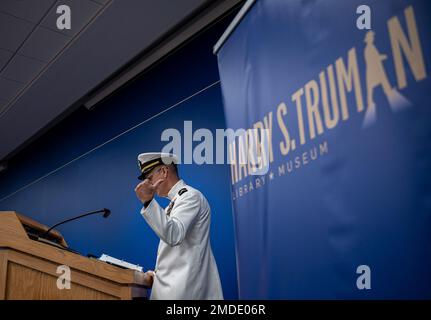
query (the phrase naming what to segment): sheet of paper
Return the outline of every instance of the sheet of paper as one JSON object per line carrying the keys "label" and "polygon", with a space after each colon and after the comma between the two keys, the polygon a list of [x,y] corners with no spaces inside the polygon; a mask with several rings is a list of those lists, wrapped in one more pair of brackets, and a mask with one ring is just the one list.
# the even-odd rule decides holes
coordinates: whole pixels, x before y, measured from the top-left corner
{"label": "sheet of paper", "polygon": [[136,270],[142,272],[143,272],[143,268],[138,265],[132,264],[119,259],[114,258],[106,254],[102,254],[99,260],[126,268]]}

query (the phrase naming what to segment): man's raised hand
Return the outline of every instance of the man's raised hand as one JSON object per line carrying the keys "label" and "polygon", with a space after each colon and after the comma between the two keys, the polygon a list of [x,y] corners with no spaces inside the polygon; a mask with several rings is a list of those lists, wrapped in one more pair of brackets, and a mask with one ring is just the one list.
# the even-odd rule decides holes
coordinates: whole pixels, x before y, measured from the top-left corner
{"label": "man's raised hand", "polygon": [[160,179],[153,184],[151,183],[149,179],[145,179],[145,180],[138,184],[135,189],[135,192],[138,198],[143,203],[149,201],[153,198],[158,186],[164,181],[164,179]]}

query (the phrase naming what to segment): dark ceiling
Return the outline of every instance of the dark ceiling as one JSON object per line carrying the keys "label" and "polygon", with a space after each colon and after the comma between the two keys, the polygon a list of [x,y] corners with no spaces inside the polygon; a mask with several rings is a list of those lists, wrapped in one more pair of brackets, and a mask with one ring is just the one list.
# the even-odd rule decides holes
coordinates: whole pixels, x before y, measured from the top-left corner
{"label": "dark ceiling", "polygon": [[[0,0],[0,160],[5,158],[39,132],[102,82],[188,17],[194,12],[211,1],[205,0],[62,0]],[[72,30],[58,30],[56,26],[57,15],[56,10],[60,4],[69,6],[71,10]]]}

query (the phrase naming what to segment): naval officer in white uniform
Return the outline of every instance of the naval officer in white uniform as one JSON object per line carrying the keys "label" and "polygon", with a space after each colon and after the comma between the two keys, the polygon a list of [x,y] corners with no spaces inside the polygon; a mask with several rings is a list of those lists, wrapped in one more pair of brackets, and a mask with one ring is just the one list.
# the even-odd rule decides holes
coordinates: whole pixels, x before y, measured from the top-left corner
{"label": "naval officer in white uniform", "polygon": [[[223,299],[223,294],[216,262],[210,244],[210,216],[211,210],[207,201],[202,193],[186,184],[178,176],[177,166],[178,160],[174,155],[163,153],[143,153],[138,156],[138,161],[141,172],[139,179],[143,180],[135,189],[137,196],[144,204],[141,214],[160,239],[158,250],[155,272],[148,271],[147,275],[153,275],[153,281],[151,299]],[[169,198],[171,202],[167,208],[163,209],[154,198],[155,194]]]}

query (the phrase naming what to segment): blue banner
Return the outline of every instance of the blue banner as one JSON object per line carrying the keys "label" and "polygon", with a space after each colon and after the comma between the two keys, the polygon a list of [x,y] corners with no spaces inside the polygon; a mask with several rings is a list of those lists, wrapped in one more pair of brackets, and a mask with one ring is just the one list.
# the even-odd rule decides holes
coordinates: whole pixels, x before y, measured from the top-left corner
{"label": "blue banner", "polygon": [[255,2],[229,35],[217,52],[227,125],[231,129],[267,129],[269,133],[268,174],[255,176],[249,166],[239,164],[236,160],[240,154],[247,153],[247,144],[236,139],[229,146],[231,163],[231,184],[235,225],[239,294],[242,299],[395,299],[431,298],[431,109],[430,105],[431,7],[429,1],[399,0],[367,2],[368,10],[361,9],[362,1],[305,1],[261,0]]}

